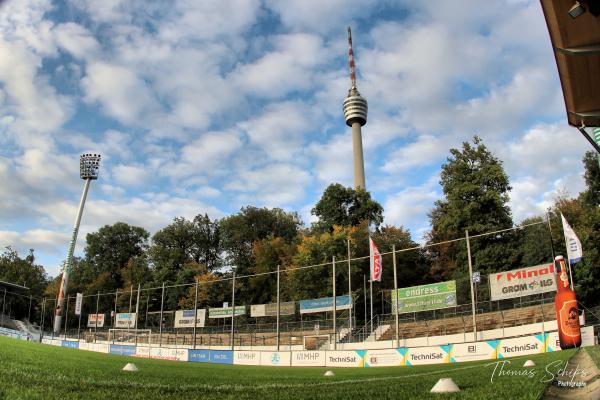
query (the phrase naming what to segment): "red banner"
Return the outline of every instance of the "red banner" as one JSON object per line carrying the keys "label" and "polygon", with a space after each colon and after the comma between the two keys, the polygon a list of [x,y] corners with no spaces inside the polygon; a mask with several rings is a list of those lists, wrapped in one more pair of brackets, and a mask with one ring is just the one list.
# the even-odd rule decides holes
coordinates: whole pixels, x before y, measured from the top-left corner
{"label": "red banner", "polygon": [[380,253],[371,237],[369,237],[370,249],[370,265],[371,281],[380,281],[382,273],[382,258]]}

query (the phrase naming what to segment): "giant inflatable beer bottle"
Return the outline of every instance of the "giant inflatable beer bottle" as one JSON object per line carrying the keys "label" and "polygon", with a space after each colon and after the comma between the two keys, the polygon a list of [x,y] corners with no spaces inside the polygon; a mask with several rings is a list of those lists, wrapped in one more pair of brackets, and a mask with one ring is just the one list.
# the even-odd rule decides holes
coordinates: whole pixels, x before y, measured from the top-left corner
{"label": "giant inflatable beer bottle", "polygon": [[576,295],[569,282],[565,260],[563,256],[556,256],[556,266],[555,270],[558,275],[557,284],[557,293],[555,297],[555,306],[558,329],[559,340],[561,349],[567,349],[581,346],[581,337],[578,308],[577,304]]}

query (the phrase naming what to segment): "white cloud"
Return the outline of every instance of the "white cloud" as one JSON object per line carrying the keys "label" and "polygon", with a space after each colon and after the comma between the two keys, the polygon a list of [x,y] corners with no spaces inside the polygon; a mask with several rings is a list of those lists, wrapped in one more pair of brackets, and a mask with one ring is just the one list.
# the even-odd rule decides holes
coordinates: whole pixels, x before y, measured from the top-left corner
{"label": "white cloud", "polygon": [[145,185],[147,180],[151,179],[151,172],[146,166],[140,165],[125,165],[119,164],[113,168],[112,175],[117,183],[125,186],[134,187],[141,186]]}
{"label": "white cloud", "polygon": [[75,57],[82,59],[88,59],[92,58],[98,54],[100,50],[100,46],[98,42],[87,29],[80,25],[69,21],[68,23],[60,24],[53,28],[53,32],[55,36],[57,44]]}
{"label": "white cloud", "polygon": [[86,94],[86,102],[99,102],[107,114],[126,124],[135,124],[142,121],[147,122],[148,115],[152,115],[152,111],[156,111],[152,93],[146,84],[136,73],[127,67],[101,62],[91,62],[86,69],[86,76],[81,80],[82,87]]}
{"label": "white cloud", "polygon": [[242,192],[244,195],[241,200],[242,206],[246,200],[251,200],[253,204],[275,207],[282,207],[290,204],[299,202],[304,196],[304,188],[310,182],[310,177],[309,173],[293,165],[280,163],[268,165],[260,169],[244,171],[239,172],[238,177],[225,185],[226,189]]}

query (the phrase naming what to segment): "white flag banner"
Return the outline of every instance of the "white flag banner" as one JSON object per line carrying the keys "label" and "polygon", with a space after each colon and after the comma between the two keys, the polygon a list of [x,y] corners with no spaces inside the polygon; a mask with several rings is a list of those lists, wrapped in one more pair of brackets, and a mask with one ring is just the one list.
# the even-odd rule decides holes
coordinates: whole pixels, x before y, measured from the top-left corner
{"label": "white flag banner", "polygon": [[369,237],[370,249],[370,265],[371,281],[380,281],[382,274],[382,257],[374,242],[371,237]]}
{"label": "white flag banner", "polygon": [[83,298],[83,294],[81,293],[77,293],[76,296],[75,315],[81,315],[81,310]]}
{"label": "white flag banner", "polygon": [[581,261],[583,255],[581,243],[577,236],[561,212],[561,215],[564,234],[567,247],[567,251],[570,264],[573,264]]}

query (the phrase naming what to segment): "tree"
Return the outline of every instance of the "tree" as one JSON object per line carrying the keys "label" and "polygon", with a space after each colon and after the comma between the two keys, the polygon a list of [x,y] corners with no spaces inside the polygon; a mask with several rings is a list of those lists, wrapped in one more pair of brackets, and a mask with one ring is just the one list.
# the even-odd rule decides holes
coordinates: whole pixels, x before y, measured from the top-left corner
{"label": "tree", "polygon": [[346,188],[340,184],[331,184],[325,190],[320,200],[310,212],[319,218],[319,221],[313,224],[313,229],[318,232],[333,231],[334,225],[343,226],[357,226],[364,221],[368,221],[373,224],[378,228],[383,221],[383,208],[379,203],[372,199],[369,193],[361,189]]}
{"label": "tree", "polygon": [[584,202],[591,206],[600,206],[600,165],[599,156],[594,152],[590,151],[585,153],[583,160],[585,170],[584,177],[586,184],[586,190],[582,194],[582,198]]}
{"label": "tree", "polygon": [[[428,236],[429,243],[437,243],[464,237],[467,229],[471,235],[512,227],[512,216],[508,206],[510,186],[508,177],[502,166],[502,162],[489,151],[478,136],[474,136],[473,143],[464,142],[461,149],[451,149],[447,161],[442,167],[440,182],[445,198],[437,201],[429,216],[432,228]],[[501,268],[509,269],[519,263],[518,253],[513,250],[514,243],[502,235],[483,236],[470,242],[474,265],[483,272],[495,271]],[[464,276],[467,266],[466,248],[463,242],[455,242],[429,248],[428,253],[432,260],[431,274],[438,279],[453,277]]]}
{"label": "tree", "polygon": [[[15,291],[15,294],[7,294],[6,299],[5,311],[10,310],[10,315],[14,318],[20,319],[28,317],[29,309],[29,296],[42,297],[45,288],[47,284],[47,276],[43,267],[35,263],[34,249],[31,249],[29,253],[25,258],[21,258],[16,250],[8,245],[0,256],[0,281],[3,281],[27,287],[29,291]],[[33,309],[32,313],[33,317],[38,311],[39,304],[36,300],[32,304]],[[31,320],[38,320],[35,317]]]}
{"label": "tree", "polygon": [[143,256],[147,248],[147,242],[149,234],[144,228],[132,226],[122,222],[118,222],[113,225],[106,225],[97,231],[86,236],[85,260],[91,264],[94,272],[94,276],[99,277],[106,273],[108,280],[104,280],[107,286],[99,290],[110,290],[122,287],[124,282],[121,272],[128,264],[130,260]]}
{"label": "tree", "polygon": [[149,256],[152,263],[156,283],[166,282],[174,283],[185,265],[191,263],[204,265],[211,271],[217,269],[220,265],[220,229],[218,221],[213,221],[206,215],[198,215],[191,222],[182,217],[175,218],[171,224],[155,233],[152,239],[152,244],[149,250]]}

